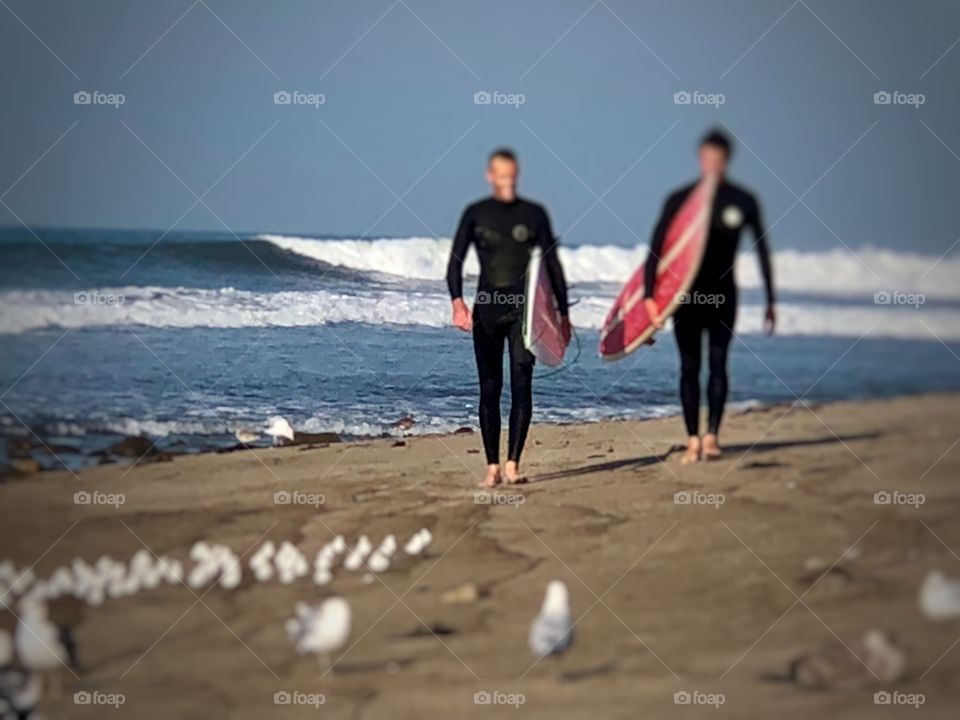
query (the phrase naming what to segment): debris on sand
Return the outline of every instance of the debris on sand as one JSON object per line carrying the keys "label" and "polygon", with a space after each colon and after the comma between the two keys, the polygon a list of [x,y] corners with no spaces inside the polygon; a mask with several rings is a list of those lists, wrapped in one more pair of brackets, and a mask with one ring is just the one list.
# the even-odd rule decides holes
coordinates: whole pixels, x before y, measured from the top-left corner
{"label": "debris on sand", "polygon": [[792,682],[807,689],[852,689],[891,685],[902,679],[906,665],[906,654],[890,635],[881,630],[873,629],[866,632],[861,641],[848,646],[840,642],[834,643],[804,654],[791,661],[785,675],[763,675],[762,680]]}

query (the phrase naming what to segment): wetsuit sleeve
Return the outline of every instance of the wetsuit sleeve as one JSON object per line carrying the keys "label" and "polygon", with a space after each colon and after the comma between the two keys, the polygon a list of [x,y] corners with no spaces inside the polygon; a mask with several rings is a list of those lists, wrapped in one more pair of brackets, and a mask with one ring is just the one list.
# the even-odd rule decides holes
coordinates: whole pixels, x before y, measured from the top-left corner
{"label": "wetsuit sleeve", "polygon": [[680,193],[674,193],[668,197],[664,204],[658,221],[654,229],[650,244],[650,248],[645,266],[644,279],[644,298],[652,298],[654,294],[657,268],[669,225],[680,206]]}
{"label": "wetsuit sleeve", "polygon": [[447,284],[452,301],[462,297],[463,279],[463,267],[465,258],[468,251],[473,233],[473,227],[474,221],[472,207],[468,207],[464,212],[453,240],[447,271]]}
{"label": "wetsuit sleeve", "polygon": [[751,215],[749,221],[752,231],[756,239],[756,245],[761,271],[765,284],[767,304],[773,306],[775,299],[772,264],[770,256],[769,247],[766,236],[766,229],[762,220],[762,216],[759,204],[755,198],[753,198]]}
{"label": "wetsuit sleeve", "polygon": [[547,272],[560,314],[565,317],[568,315],[568,297],[566,281],[559,258],[559,240],[554,237],[549,217],[544,210],[542,221],[542,232],[538,234]]}

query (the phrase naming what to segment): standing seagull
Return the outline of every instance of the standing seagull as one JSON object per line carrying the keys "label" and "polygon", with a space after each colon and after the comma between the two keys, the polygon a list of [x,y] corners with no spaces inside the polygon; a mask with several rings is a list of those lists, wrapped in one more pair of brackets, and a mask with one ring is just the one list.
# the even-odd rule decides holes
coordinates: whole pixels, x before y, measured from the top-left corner
{"label": "standing seagull", "polygon": [[344,646],[349,638],[351,629],[351,610],[347,601],[339,597],[331,597],[318,606],[312,607],[299,602],[296,611],[296,617],[287,621],[286,627],[288,635],[293,642],[299,654],[315,654],[326,660],[326,664],[330,664],[329,657]]}
{"label": "standing seagull", "polygon": [[923,612],[928,618],[936,620],[944,620],[960,616],[960,580],[948,578],[939,570],[929,572],[920,590],[919,597],[919,604]]}
{"label": "standing seagull", "polygon": [[551,654],[562,655],[573,643],[573,624],[567,586],[561,581],[554,580],[548,584],[544,601],[540,611],[532,623],[528,638],[528,644],[533,654],[539,659]]}
{"label": "standing seagull", "polygon": [[[53,672],[65,667],[70,670],[77,665],[75,653],[75,647],[68,631],[55,625],[49,618],[46,605],[41,602],[29,602],[20,604],[21,613],[15,632],[14,641],[19,662],[27,670],[35,672]],[[59,679],[59,674],[52,677]]]}

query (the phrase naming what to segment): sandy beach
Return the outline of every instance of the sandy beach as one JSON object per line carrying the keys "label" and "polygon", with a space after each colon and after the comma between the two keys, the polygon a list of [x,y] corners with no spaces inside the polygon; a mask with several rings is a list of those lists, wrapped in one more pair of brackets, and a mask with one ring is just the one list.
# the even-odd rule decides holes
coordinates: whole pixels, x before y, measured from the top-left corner
{"label": "sandy beach", "polygon": [[[912,712],[913,707],[882,708],[874,704],[875,687],[817,692],[760,677],[784,671],[792,658],[828,643],[853,645],[870,627],[892,632],[909,653],[907,677],[888,691],[922,695],[924,718],[954,717],[960,696],[960,620],[935,623],[920,614],[917,589],[931,568],[960,577],[960,500],[956,394],[794,408],[774,407],[731,415],[723,435],[729,451],[721,461],[684,467],[671,449],[682,437],[679,419],[533,427],[524,463],[534,482],[490,496],[476,493],[484,465],[475,434],[209,454],[135,467],[106,465],[78,473],[45,473],[0,485],[3,555],[44,575],[78,556],[91,563],[104,553],[125,561],[143,547],[184,560],[197,539],[223,543],[247,557],[266,539],[294,542],[310,559],[333,535],[407,538],[420,527],[430,528],[435,539],[422,557],[399,555],[390,570],[371,579],[337,567],[332,584],[319,588],[306,577],[292,584],[256,583],[246,568],[241,586],[234,591],[166,586],[92,608],[61,599],[53,607],[54,619],[73,625],[82,666],[75,676],[61,671],[63,691],[42,706],[49,717],[226,718],[299,717],[367,718],[474,717],[872,717]],[[334,593],[348,599],[353,611],[353,636],[328,673],[315,657],[296,655],[283,630],[297,600],[316,602]],[[526,646],[527,631],[551,579],[567,582],[576,621],[576,643],[568,654],[536,663]],[[122,693],[124,704],[115,711],[73,703],[74,692]],[[274,706],[276,692],[323,694],[323,705]],[[322,493],[322,505],[275,504],[275,492]],[[77,491],[123,495],[122,505],[76,505]],[[877,503],[876,492],[921,494],[922,504]],[[678,691],[702,702],[713,693],[720,707],[676,704]],[[1,613],[3,626],[13,628],[13,615]]]}

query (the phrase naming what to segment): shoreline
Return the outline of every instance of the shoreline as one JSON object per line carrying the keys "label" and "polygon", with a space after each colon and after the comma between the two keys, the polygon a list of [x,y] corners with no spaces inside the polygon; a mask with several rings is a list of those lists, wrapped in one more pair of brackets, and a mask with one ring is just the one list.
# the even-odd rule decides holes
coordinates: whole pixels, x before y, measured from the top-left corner
{"label": "shoreline", "polygon": [[[91,608],[71,599],[52,602],[51,616],[73,627],[83,672],[60,673],[65,692],[40,706],[49,716],[98,717],[99,708],[72,705],[74,691],[122,693],[126,712],[141,718],[257,718],[273,713],[275,692],[322,693],[327,717],[422,717],[426,712],[515,718],[514,705],[475,707],[475,692],[522,696],[524,709],[539,717],[634,717],[640,705],[653,716],[678,715],[674,692],[723,694],[718,717],[874,717],[873,688],[816,692],[759,678],[783,672],[793,657],[839,639],[851,646],[871,627],[893,633],[909,651],[906,677],[888,690],[925,695],[925,717],[948,717],[960,699],[960,650],[953,647],[960,621],[928,621],[917,607],[917,588],[932,568],[960,577],[960,502],[957,393],[793,407],[775,406],[729,415],[723,436],[728,452],[720,461],[684,466],[669,451],[684,438],[677,418],[532,427],[524,464],[533,483],[483,494],[475,485],[485,467],[477,434],[380,440],[183,457],[133,468],[105,464],[78,473],[50,472],[0,485],[0,516],[6,557],[44,577],[77,557],[91,563],[104,554],[125,562],[143,548],[187,562],[191,545],[202,538],[247,554],[267,539],[293,542],[311,561],[319,546],[341,533],[351,545],[363,533],[376,544],[390,532],[402,543],[421,527],[429,528],[435,538],[424,557],[399,554],[389,570],[371,578],[336,567],[332,583],[318,588],[308,576],[288,584],[255,581],[245,564],[237,589],[164,586]],[[297,601],[317,602],[335,593],[349,601],[355,618],[350,642],[325,678],[314,657],[296,655],[283,628]],[[566,581],[577,623],[577,641],[566,656],[534,665],[525,638],[549,580]],[[877,504],[875,492],[922,493],[922,505]],[[77,492],[125,497],[122,504],[74,504]],[[324,495],[318,505],[275,502],[277,492]],[[313,706],[289,709],[293,716],[317,716]],[[0,611],[0,627],[11,628],[16,618]]]}
{"label": "shoreline", "polygon": [[[8,465],[0,465],[0,482],[23,480],[38,473],[67,472],[79,473],[103,465],[116,465],[122,467],[207,455],[219,455],[294,447],[309,449],[339,445],[363,444],[375,442],[405,442],[420,439],[452,438],[461,435],[478,435],[478,429],[473,425],[461,425],[457,429],[438,432],[409,433],[402,429],[395,434],[385,432],[375,435],[355,435],[332,431],[304,432],[296,431],[296,440],[272,444],[263,437],[257,441],[246,443],[235,441],[233,445],[226,444],[226,433],[222,436],[198,436],[223,439],[222,443],[214,442],[201,446],[190,446],[178,440],[174,446],[164,446],[161,442],[165,436],[155,437],[147,434],[97,433],[96,437],[111,439],[103,449],[81,451],[59,444],[54,440],[76,437],[71,435],[43,436],[24,429],[22,433],[1,436],[8,446]],[[682,416],[678,406],[675,411],[643,417],[605,417],[591,420],[551,421],[532,421],[531,428],[591,426],[613,423],[644,423],[677,420]],[[793,404],[786,402],[765,403],[756,399],[728,402],[724,424],[731,418],[755,412],[788,409]],[[806,406],[817,407],[837,403],[861,403],[948,394],[922,391],[914,393],[903,393],[881,398],[877,397],[804,402]],[[46,456],[46,462],[32,462],[37,455]],[[677,443],[685,441],[685,434],[679,432]],[[78,458],[74,464],[60,457]]]}

